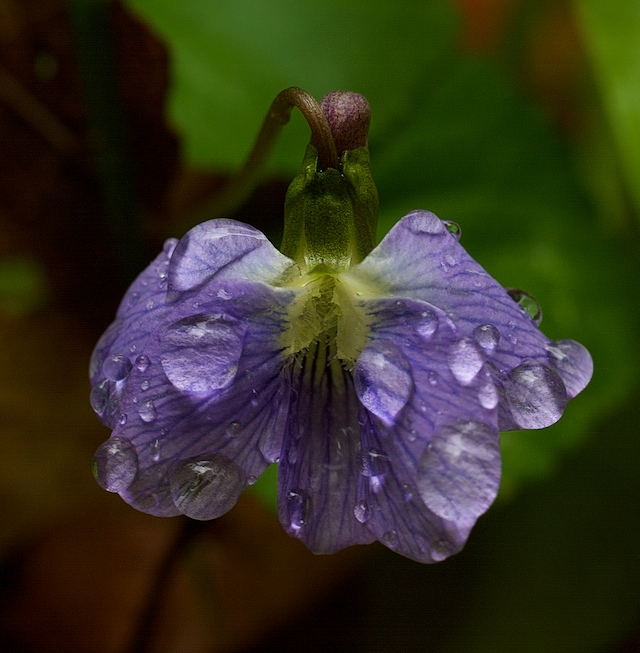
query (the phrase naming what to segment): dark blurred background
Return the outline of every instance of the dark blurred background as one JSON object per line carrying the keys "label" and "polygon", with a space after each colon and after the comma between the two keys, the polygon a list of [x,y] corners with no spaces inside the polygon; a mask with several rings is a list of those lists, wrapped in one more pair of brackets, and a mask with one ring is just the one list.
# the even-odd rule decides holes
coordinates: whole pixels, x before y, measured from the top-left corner
{"label": "dark blurred background", "polygon": [[[635,653],[640,651],[639,239],[640,197],[640,18],[636,0],[433,0],[364,1],[144,0],[0,0],[0,652],[162,652],[361,651]],[[575,338],[591,349],[595,363],[594,379],[557,425],[543,431],[503,434],[504,478],[500,498],[480,520],[463,552],[439,565],[421,566],[374,544],[319,558],[282,532],[273,509],[273,480],[267,479],[224,518],[208,524],[143,516],[97,486],[89,468],[95,448],[109,435],[89,408],[87,370],[92,347],[112,318],[123,291],[168,236],[181,236],[192,224],[215,215],[218,193],[241,163],[274,95],[290,85],[300,85],[318,98],[336,88],[362,92],[372,104],[371,156],[381,200],[380,237],[410,208],[427,208],[462,225],[464,245],[503,285],[526,288],[541,301],[547,336]],[[309,133],[295,115],[252,198],[228,212],[279,239],[285,189],[303,154]]]}

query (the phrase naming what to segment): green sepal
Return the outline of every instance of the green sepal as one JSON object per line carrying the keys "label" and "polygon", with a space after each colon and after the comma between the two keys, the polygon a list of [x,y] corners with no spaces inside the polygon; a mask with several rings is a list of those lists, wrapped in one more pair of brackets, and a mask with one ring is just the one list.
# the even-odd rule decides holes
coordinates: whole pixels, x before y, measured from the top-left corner
{"label": "green sepal", "polygon": [[281,249],[283,253],[296,261],[304,270],[321,269],[331,272],[341,271],[362,260],[374,246],[378,203],[377,192],[370,173],[368,149],[363,147],[343,152],[341,158],[341,171],[331,167],[319,172],[317,149],[311,143],[307,148],[300,171],[290,184],[285,201],[285,215],[284,234]]}

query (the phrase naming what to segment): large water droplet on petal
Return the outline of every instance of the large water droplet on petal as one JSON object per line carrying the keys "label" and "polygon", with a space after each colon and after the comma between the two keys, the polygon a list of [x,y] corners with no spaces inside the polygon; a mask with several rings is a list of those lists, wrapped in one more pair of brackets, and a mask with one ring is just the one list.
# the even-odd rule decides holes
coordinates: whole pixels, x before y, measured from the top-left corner
{"label": "large water droplet on petal", "polygon": [[311,507],[311,499],[306,491],[298,489],[288,491],[286,502],[286,508],[290,527],[293,532],[297,532],[307,524],[309,519]]}
{"label": "large water droplet on petal", "polygon": [[244,477],[239,467],[232,461],[220,454],[216,454],[208,458],[195,458],[182,462],[170,475],[170,490],[172,498],[177,508],[184,514],[194,519],[207,520],[218,518],[230,510],[235,504],[244,488]]}
{"label": "large water droplet on petal", "polygon": [[110,388],[108,380],[103,380],[92,388],[89,399],[91,407],[100,417],[105,413],[110,395]]}
{"label": "large water droplet on petal", "polygon": [[93,475],[102,488],[110,492],[121,492],[127,489],[133,482],[138,470],[138,458],[134,447],[130,441],[118,436],[112,436],[99,447],[95,454],[93,461]]}
{"label": "large water droplet on petal", "polygon": [[504,383],[504,388],[514,420],[519,427],[525,429],[535,429],[547,427],[554,423],[563,415],[567,402],[567,394],[564,384],[556,371],[547,365],[532,361],[518,366],[511,371]]}
{"label": "large water droplet on petal", "polygon": [[119,354],[114,354],[107,357],[103,363],[102,370],[105,376],[112,381],[120,381],[126,378],[129,374],[132,368],[131,360],[126,356]]}
{"label": "large water droplet on petal", "polygon": [[475,344],[471,339],[465,338],[454,343],[449,352],[449,366],[455,378],[463,385],[469,385],[473,380],[481,369],[484,362],[483,358]]}
{"label": "large water droplet on petal", "polygon": [[477,327],[474,331],[474,337],[476,342],[486,351],[494,351],[498,344],[500,339],[500,333],[496,326],[489,324],[484,324]]}
{"label": "large water droplet on petal", "polygon": [[548,343],[549,359],[553,367],[557,370],[565,385],[569,398],[573,398],[583,390],[590,381],[593,371],[593,361],[587,349],[579,343],[572,340],[565,339]]}
{"label": "large water droplet on petal", "polygon": [[435,541],[432,545],[429,552],[432,559],[436,562],[442,561],[454,553],[456,548],[452,543],[446,540],[441,539]]}
{"label": "large water droplet on petal", "polygon": [[413,233],[417,235],[442,235],[447,233],[446,227],[440,219],[433,213],[426,211],[413,211],[403,218],[401,224]]}
{"label": "large water droplet on petal", "polygon": [[396,417],[409,401],[414,391],[414,383],[409,362],[401,351],[392,345],[374,342],[364,350],[358,360],[354,369],[354,383],[357,395],[364,406],[372,413],[381,419],[388,425],[393,425]]}
{"label": "large water droplet on petal", "polygon": [[395,530],[391,530],[381,535],[380,542],[389,548],[394,549],[399,545],[399,540],[397,532]]}
{"label": "large water droplet on petal", "polygon": [[220,314],[199,314],[179,321],[171,325],[162,336],[162,347],[161,364],[170,382],[180,391],[195,393],[209,393],[223,389],[230,385],[236,375],[243,346],[244,328],[238,323]]}
{"label": "large water droplet on petal", "polygon": [[466,521],[476,518],[488,508],[495,498],[499,486],[501,469],[498,431],[480,422],[471,420],[441,426],[437,428],[419,463],[418,491],[426,506],[436,514],[445,519]]}
{"label": "large water droplet on petal", "polygon": [[515,289],[506,289],[509,295],[529,316],[535,325],[539,326],[542,320],[542,310],[538,301],[529,293],[523,290]]}

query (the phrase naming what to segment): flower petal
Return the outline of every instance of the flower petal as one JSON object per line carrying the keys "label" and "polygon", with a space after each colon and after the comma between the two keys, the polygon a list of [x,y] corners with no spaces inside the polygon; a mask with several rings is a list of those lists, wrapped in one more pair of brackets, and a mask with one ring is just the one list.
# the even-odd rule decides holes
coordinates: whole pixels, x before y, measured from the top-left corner
{"label": "flower petal", "polygon": [[[553,410],[537,419],[523,420],[513,414],[511,405],[523,403],[518,384],[512,383],[512,375],[519,366],[533,362],[556,370],[569,385],[568,396],[572,397],[584,388],[591,376],[592,366],[588,352],[579,344],[556,346],[546,338],[526,311],[510,296],[506,290],[469,256],[443,222],[430,212],[414,211],[400,220],[366,259],[345,274],[352,282],[382,289],[391,296],[421,299],[438,308],[446,315],[457,332],[458,343],[451,352],[452,369],[458,380],[473,379],[482,366],[483,360],[488,362],[499,391],[501,430],[541,427],[533,424],[548,425]],[[554,421],[562,414],[567,401],[559,384],[552,384],[555,390],[545,393],[560,411]],[[532,410],[537,406],[544,412],[542,397],[539,402],[529,403]],[[548,381],[554,375],[544,374]]]}
{"label": "flower petal", "polygon": [[308,350],[292,363],[289,371],[293,392],[279,467],[279,517],[285,531],[302,540],[313,552],[330,553],[351,545],[372,542],[375,538],[354,516],[356,501],[356,484],[359,472],[359,440],[358,405],[351,375],[334,355],[330,342],[313,343]]}
{"label": "flower petal", "polygon": [[[117,479],[128,478],[128,486],[115,488],[127,502],[142,511],[165,516],[183,513],[197,519],[210,519],[221,515],[233,505],[244,487],[252,483],[281,451],[282,423],[287,413],[288,401],[281,373],[283,362],[280,338],[293,293],[246,281],[225,281],[206,285],[186,302],[174,302],[151,329],[142,352],[148,362],[144,367],[134,365],[120,389],[119,417],[112,437],[104,447],[120,456],[116,461],[124,470]],[[123,450],[130,451],[124,443],[133,447],[137,460],[136,474],[129,479],[131,464],[125,470],[120,461]],[[97,458],[98,476],[115,476],[103,449]]]}
{"label": "flower petal", "polygon": [[179,293],[196,289],[208,282],[215,276],[217,280],[226,279],[243,279],[270,283],[285,274],[287,270],[295,266],[293,261],[279,252],[268,240],[262,232],[246,224],[230,219],[216,219],[205,222],[194,227],[180,240],[171,259],[168,274],[169,298],[173,298]]}
{"label": "flower petal", "polygon": [[[497,494],[501,472],[497,422],[497,392],[481,351],[474,353],[471,370],[462,375],[455,362],[456,353],[461,351],[457,331],[446,314],[431,304],[410,298],[363,301],[371,320],[371,348],[395,347],[409,366],[414,386],[405,406],[390,420],[369,410],[360,415],[363,466],[358,484],[356,514],[379,540],[397,552],[424,563],[441,560],[462,548],[474,521],[489,507]],[[487,399],[488,389],[493,390],[493,400]]]}

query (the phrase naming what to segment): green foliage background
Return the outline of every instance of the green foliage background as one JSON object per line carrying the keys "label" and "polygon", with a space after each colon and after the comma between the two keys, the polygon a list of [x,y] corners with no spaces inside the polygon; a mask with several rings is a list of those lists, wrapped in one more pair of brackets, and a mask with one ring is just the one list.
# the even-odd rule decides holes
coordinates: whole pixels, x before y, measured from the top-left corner
{"label": "green foliage background", "polygon": [[[442,0],[351,0],[272,0],[262,3],[245,0],[129,0],[127,4],[155,29],[169,45],[172,58],[172,89],[167,112],[182,141],[185,159],[195,166],[232,171],[242,163],[273,96],[290,85],[301,86],[318,98],[334,89],[362,92],[372,104],[371,155],[381,201],[380,237],[410,208],[427,208],[462,225],[464,245],[503,285],[526,288],[540,300],[544,313],[543,329],[551,338],[572,337],[589,347],[596,365],[592,385],[570,405],[561,423],[543,431],[503,435],[504,473],[502,504],[482,519],[465,552],[440,568],[418,568],[404,561],[390,560],[370,589],[372,620],[362,632],[369,652],[405,641],[408,648],[425,636],[422,625],[426,616],[447,614],[456,628],[446,632],[432,631],[432,651],[604,651],[638,619],[640,578],[638,558],[640,503],[638,427],[638,218],[640,210],[640,17],[635,0],[576,0],[574,7],[593,74],[585,83],[580,137],[560,135],[534,96],[518,82],[518,50],[508,46],[491,55],[470,54],[460,46],[460,22],[451,4]],[[273,156],[270,172],[294,174],[307,140],[306,127],[298,116],[287,129]],[[525,31],[544,3],[527,2],[519,30]],[[272,498],[273,475],[259,488]]]}

